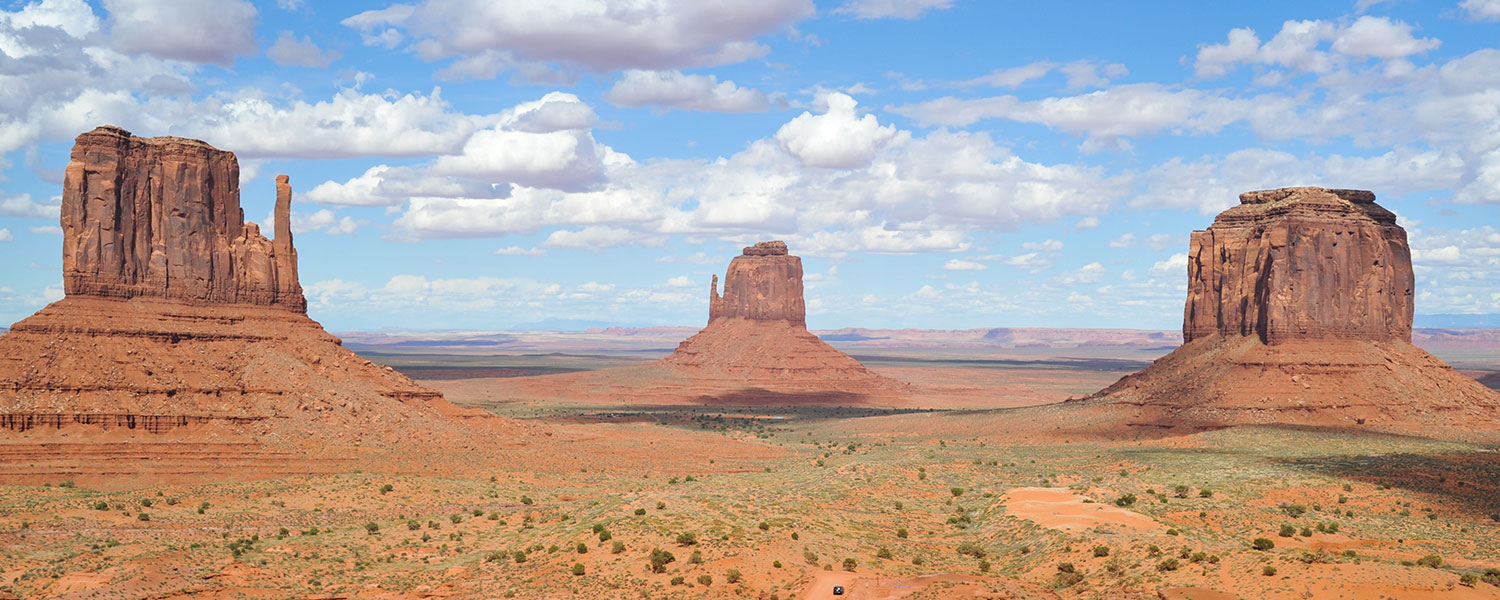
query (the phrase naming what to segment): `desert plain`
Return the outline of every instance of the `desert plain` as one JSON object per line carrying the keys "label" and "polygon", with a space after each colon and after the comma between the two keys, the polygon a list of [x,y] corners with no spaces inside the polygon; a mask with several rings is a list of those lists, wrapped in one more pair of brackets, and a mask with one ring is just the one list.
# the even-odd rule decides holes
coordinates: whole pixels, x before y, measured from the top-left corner
{"label": "desert plain", "polygon": [[[45,477],[0,488],[0,586],[21,598],[426,598],[829,598],[836,583],[855,598],[1487,598],[1500,596],[1500,457],[1492,446],[1371,433],[1270,426],[1237,427],[1186,433],[1091,436],[1051,419],[1060,401],[1089,394],[1144,365],[1163,349],[1141,332],[1079,332],[1030,347],[985,347],[977,332],[948,334],[945,349],[902,332],[845,332],[843,347],[877,373],[911,384],[901,399],[886,401],[720,393],[621,397],[611,393],[679,331],[607,333],[513,335],[497,345],[523,348],[506,353],[443,342],[351,337],[351,346],[443,393],[454,404],[512,418],[525,425],[501,448],[455,449],[423,470],[391,469],[376,459],[321,473],[217,483],[202,474],[125,480],[105,474]],[[1417,336],[1466,373],[1494,382],[1494,338],[1419,330]]]}

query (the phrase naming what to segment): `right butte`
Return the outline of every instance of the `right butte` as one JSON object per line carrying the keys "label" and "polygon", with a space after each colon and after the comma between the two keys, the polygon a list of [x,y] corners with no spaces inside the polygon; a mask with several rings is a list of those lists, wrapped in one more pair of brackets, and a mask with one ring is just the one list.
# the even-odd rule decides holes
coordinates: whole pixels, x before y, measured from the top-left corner
{"label": "right butte", "polygon": [[1367,191],[1301,187],[1241,193],[1240,204],[1219,214],[1210,228],[1192,233],[1189,255],[1189,285],[1183,329],[1185,342],[1212,336],[1256,336],[1268,343],[1297,339],[1411,340],[1414,280],[1405,231],[1396,222],[1396,215],[1374,203],[1374,195]]}
{"label": "right butte", "polygon": [[30,483],[73,477],[106,487],[140,485],[161,480],[244,478],[343,470],[389,451],[379,465],[419,470],[443,449],[472,445],[476,435],[504,424],[448,404],[441,394],[356,355],[306,315],[290,228],[291,187],[285,175],[277,178],[274,240],[264,238],[255,224],[242,220],[236,156],[197,140],[137,137],[115,127],[102,127],[79,136],[66,172],[62,208],[65,297],[12,326],[0,339],[0,483]]}
{"label": "right butte", "polygon": [[1411,344],[1413,305],[1413,272],[1405,232],[1368,191],[1298,187],[1242,193],[1240,204],[1221,213],[1209,228],[1192,234],[1188,269],[1189,283],[1184,315],[1184,346],[1085,400],[1082,406],[1104,420],[1088,425],[1097,432],[1117,425],[1135,431],[1209,428],[1253,424],[1281,424],[1360,429],[1452,439],[1500,442],[1500,395]]}
{"label": "right butte", "polygon": [[769,241],[744,248],[741,255],[733,258],[725,275],[723,296],[718,293],[718,276],[713,276],[710,294],[710,318],[707,327],[681,343],[674,352],[659,363],[691,378],[712,380],[770,390],[786,391],[835,390],[858,393],[895,389],[900,384],[871,372],[855,359],[825,343],[806,329],[801,258],[790,255],[784,241]]}

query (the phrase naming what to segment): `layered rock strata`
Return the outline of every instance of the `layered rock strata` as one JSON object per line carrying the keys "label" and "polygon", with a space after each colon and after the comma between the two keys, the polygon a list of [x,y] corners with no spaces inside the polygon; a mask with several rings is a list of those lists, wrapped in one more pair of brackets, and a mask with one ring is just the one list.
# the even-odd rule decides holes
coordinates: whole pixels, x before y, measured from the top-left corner
{"label": "layered rock strata", "polygon": [[889,387],[895,383],[866,369],[861,363],[806,331],[801,259],[789,254],[784,241],[759,242],[732,259],[725,276],[721,297],[716,274],[711,281],[709,323],[703,330],[679,344],[674,353],[660,362],[692,377],[735,381],[768,388],[795,386],[805,389],[831,386],[852,389],[862,386]]}
{"label": "layered rock strata", "polygon": [[1500,395],[1410,343],[1413,311],[1413,274],[1405,233],[1391,213],[1375,203],[1371,191],[1285,188],[1241,194],[1241,204],[1222,213],[1207,230],[1194,232],[1189,255],[1189,284],[1184,316],[1185,344],[1144,370],[1128,376],[1088,399],[1087,408],[1107,412],[1114,424],[1152,429],[1197,428],[1249,424],[1288,424],[1357,428],[1452,439],[1500,440]]}
{"label": "layered rock strata", "polygon": [[118,298],[150,297],[190,302],[256,304],[305,311],[306,306],[298,280],[290,226],[290,186],[285,175],[278,176],[274,243],[263,237],[255,223],[246,223],[240,206],[239,171],[236,156],[200,141],[173,137],[139,138],[120,128],[105,126],[78,136],[65,172],[61,219],[64,234],[63,263],[65,293],[72,295]]}
{"label": "layered rock strata", "polygon": [[1414,279],[1405,231],[1396,224],[1396,215],[1377,205],[1369,191],[1301,187],[1241,193],[1239,205],[1222,212],[1208,229],[1193,232],[1189,252],[1189,284],[1183,328],[1185,341],[1212,336],[1256,335],[1268,344],[1293,339],[1411,340]]}
{"label": "layered rock strata", "polygon": [[328,471],[377,447],[430,448],[469,440],[471,415],[401,374],[358,357],[306,315],[290,228],[291,189],[286,175],[277,177],[275,240],[264,239],[255,223],[245,223],[239,201],[237,158],[200,141],[175,138],[137,138],[118,128],[102,127],[78,137],[67,172],[62,207],[65,297],[12,326],[0,339],[0,482],[29,482],[57,475],[123,481],[136,477],[239,477]]}
{"label": "layered rock strata", "polygon": [[732,259],[725,277],[724,292],[720,297],[717,274],[711,280],[709,321],[738,318],[767,322],[780,321],[805,329],[805,305],[802,281],[803,275],[800,257],[790,256],[786,245],[783,241],[759,242],[744,249],[742,255]]}

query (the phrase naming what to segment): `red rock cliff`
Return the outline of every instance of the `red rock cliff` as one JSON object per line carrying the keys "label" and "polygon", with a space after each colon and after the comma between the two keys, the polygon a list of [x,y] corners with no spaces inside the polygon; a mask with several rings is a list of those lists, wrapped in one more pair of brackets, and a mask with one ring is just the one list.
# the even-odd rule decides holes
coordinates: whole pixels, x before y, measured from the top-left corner
{"label": "red rock cliff", "polygon": [[786,244],[781,241],[771,241],[744,248],[742,255],[732,259],[725,277],[723,297],[718,294],[718,278],[714,275],[711,285],[710,310],[710,324],[719,319],[741,318],[759,321],[785,321],[805,329],[805,308],[802,279],[803,275],[800,257],[789,256]]}
{"label": "red rock cliff", "polygon": [[104,126],[78,136],[65,175],[61,220],[64,236],[63,265],[65,290],[68,295],[113,298],[154,297],[192,302],[237,303],[280,307],[305,313],[306,304],[297,277],[296,255],[290,230],[290,187],[286,176],[278,176],[274,243],[261,235],[257,224],[245,222],[239,200],[239,169],[235,154],[217,149],[201,141],[173,137],[139,138],[120,128]]}
{"label": "red rock cliff", "polygon": [[1210,336],[1258,336],[1267,343],[1298,339],[1410,340],[1413,314],[1413,273],[1405,231],[1397,225],[1395,215],[1375,203],[1373,192],[1300,187],[1243,193],[1239,205],[1219,214],[1210,228],[1192,233],[1188,264],[1189,282],[1183,329],[1186,342]]}

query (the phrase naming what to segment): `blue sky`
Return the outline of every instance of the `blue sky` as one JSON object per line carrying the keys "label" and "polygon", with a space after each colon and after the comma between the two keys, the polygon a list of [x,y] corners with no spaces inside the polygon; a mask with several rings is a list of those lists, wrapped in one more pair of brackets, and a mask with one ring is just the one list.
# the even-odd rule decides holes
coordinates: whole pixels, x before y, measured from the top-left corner
{"label": "blue sky", "polygon": [[1004,326],[1178,328],[1182,319],[1187,237],[1247,190],[1298,185],[1370,189],[1403,219],[1415,253],[1419,314],[1500,314],[1500,0],[1216,3],[1009,3],[962,0],[563,1],[427,0],[408,4],[203,0],[167,11],[151,0],[0,2],[0,321],[13,322],[62,296],[57,201],[72,137],[105,122],[145,135],[195,136],[240,155],[246,218],[266,222],[278,172],[291,175],[302,281],[313,316],[331,329],[502,329],[534,324],[686,325],[706,321],[708,282],[746,243],[780,237],[805,261],[810,327],[960,328]]}

